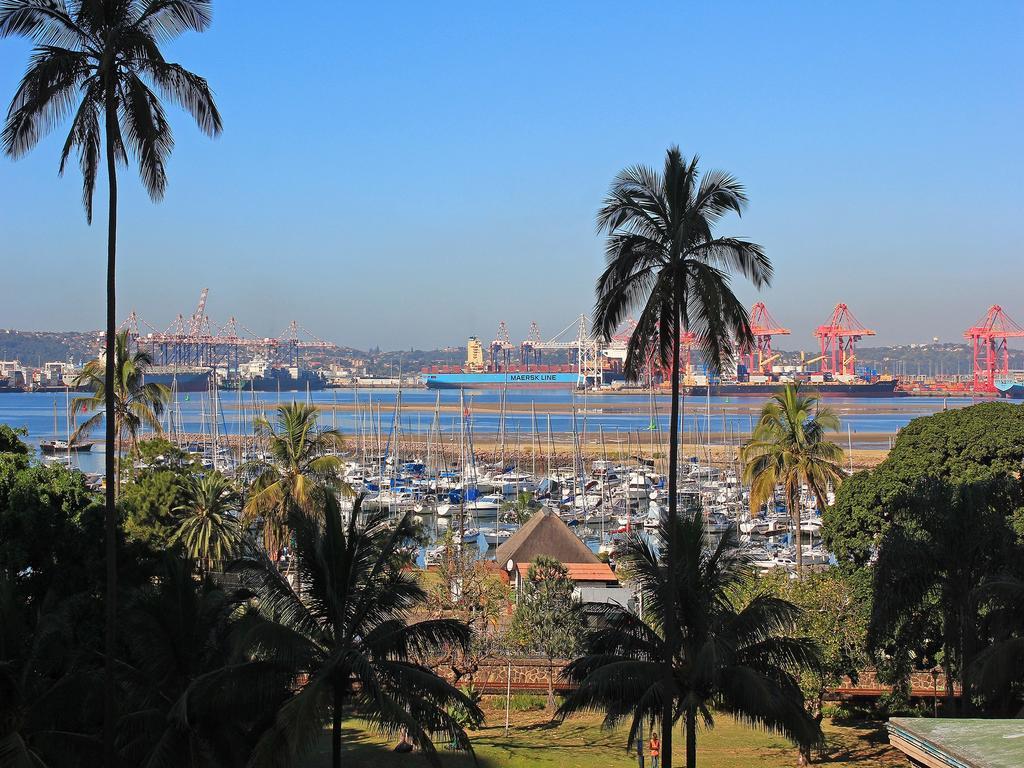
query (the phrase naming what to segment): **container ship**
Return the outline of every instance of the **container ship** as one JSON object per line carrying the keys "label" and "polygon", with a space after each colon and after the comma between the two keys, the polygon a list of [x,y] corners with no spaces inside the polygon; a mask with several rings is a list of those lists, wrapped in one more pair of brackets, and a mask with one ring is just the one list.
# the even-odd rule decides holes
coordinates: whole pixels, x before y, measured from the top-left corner
{"label": "container ship", "polygon": [[276,392],[319,391],[326,387],[326,379],[317,371],[296,367],[281,367],[268,365],[259,360],[252,363],[240,365],[238,375],[229,377],[220,383],[220,390],[236,390],[260,392]]}
{"label": "container ship", "polygon": [[576,365],[539,365],[517,367],[507,364],[503,366],[492,363],[491,367],[485,366],[483,346],[477,337],[469,337],[467,344],[467,354],[465,366],[435,366],[421,369],[421,381],[427,388],[436,389],[519,388],[573,388],[579,385],[579,372]]}
{"label": "container ship", "polygon": [[802,386],[814,391],[823,397],[891,397],[906,396],[910,394],[897,389],[897,379],[888,379],[844,381],[830,380],[795,379],[759,382],[723,382],[699,385],[685,386],[681,388],[687,396],[706,397],[710,386],[710,396],[718,397],[751,396],[767,397],[778,391],[781,386],[798,381]]}
{"label": "container ship", "polygon": [[565,366],[565,370],[548,370],[557,366],[542,366],[547,370],[534,370],[526,371],[512,370],[496,372],[468,372],[458,368],[446,369],[426,369],[421,374],[421,379],[427,388],[433,389],[494,388],[559,388],[576,387],[580,378],[575,367]]}
{"label": "container ship", "polygon": [[1024,399],[1024,372],[1014,371],[1004,375],[996,376],[994,383],[997,393],[999,397],[1014,399]]}
{"label": "container ship", "polygon": [[182,393],[195,392],[205,392],[209,390],[211,379],[214,375],[212,369],[208,367],[170,366],[148,366],[144,372],[143,379],[145,383],[158,383]]}

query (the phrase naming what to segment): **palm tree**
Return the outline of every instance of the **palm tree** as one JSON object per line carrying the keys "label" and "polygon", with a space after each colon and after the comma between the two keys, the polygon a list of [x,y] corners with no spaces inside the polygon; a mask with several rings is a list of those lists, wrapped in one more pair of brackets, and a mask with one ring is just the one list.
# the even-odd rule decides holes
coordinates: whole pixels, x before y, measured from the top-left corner
{"label": "palm tree", "polygon": [[[713,727],[713,712],[725,712],[750,725],[782,734],[805,748],[821,740],[820,728],[805,708],[796,673],[819,666],[818,650],[813,642],[785,634],[794,624],[800,609],[785,600],[766,595],[756,597],[740,609],[732,597],[750,575],[750,564],[740,550],[734,528],[729,530],[714,547],[706,532],[701,512],[682,515],[671,529],[663,522],[659,533],[677,555],[672,569],[640,535],[630,533],[621,551],[620,562],[641,589],[645,613],[641,616],[615,604],[587,605],[591,626],[584,639],[588,654],[570,663],[562,673],[578,686],[558,711],[560,718],[581,710],[604,710],[607,724],[630,720],[629,743],[633,743],[647,722],[661,722],[663,732],[682,718],[685,724],[687,768],[695,767],[698,719],[704,727]],[[673,659],[666,671],[665,658]]]}
{"label": "palm tree", "polygon": [[[470,750],[469,740],[459,720],[465,715],[469,724],[479,723],[483,716],[476,703],[425,665],[428,659],[451,647],[467,650],[471,634],[467,624],[450,618],[407,623],[411,611],[425,604],[427,596],[416,577],[405,568],[397,550],[415,533],[408,513],[396,525],[388,521],[386,512],[373,512],[359,525],[361,499],[357,499],[347,525],[342,524],[337,498],[327,495],[318,514],[301,508],[292,517],[299,563],[296,588],[265,558],[249,562],[243,573],[256,598],[243,645],[252,655],[283,663],[302,684],[296,695],[280,708],[275,722],[257,744],[251,765],[276,765],[280,759],[294,759],[317,739],[326,721],[331,722],[333,766],[341,766],[341,727],[345,705],[389,732],[404,729],[434,763],[438,764],[431,735],[442,733],[454,744]],[[457,721],[450,712],[462,713]]]}
{"label": "palm tree", "polygon": [[[112,396],[113,406],[111,410],[116,437],[116,458],[122,454],[124,439],[129,439],[133,454],[137,449],[139,435],[144,426],[158,433],[163,432],[159,419],[170,396],[170,391],[165,385],[145,382],[146,369],[152,365],[152,358],[148,353],[138,348],[132,353],[127,331],[120,331],[115,338],[115,372]],[[76,386],[85,386],[93,391],[91,396],[75,398],[72,408],[97,410],[92,416],[78,426],[73,436],[74,441],[97,427],[105,418],[108,401],[104,359],[98,358],[88,362],[75,380]]]}
{"label": "palm tree", "polygon": [[181,542],[188,557],[198,561],[203,571],[208,572],[217,563],[221,563],[233,555],[241,539],[242,533],[241,526],[235,516],[241,506],[241,496],[230,481],[217,471],[202,475],[189,475],[183,490],[183,503],[173,510],[178,516],[178,525],[171,542]]}
{"label": "palm tree", "polygon": [[[209,0],[5,0],[0,4],[0,37],[19,35],[31,39],[35,45],[29,65],[12,100],[1,137],[5,153],[14,158],[22,157],[73,111],[71,127],[62,149],[59,170],[62,174],[72,151],[76,151],[83,177],[83,201],[88,222],[92,221],[93,195],[101,157],[105,155],[108,192],[106,295],[106,413],[114,413],[114,355],[116,322],[115,279],[117,216],[117,161],[127,164],[129,151],[138,164],[142,181],[153,201],[162,198],[166,185],[165,165],[173,147],[172,133],[158,94],[189,112],[203,131],[212,136],[221,132],[221,119],[206,80],[163,57],[159,45],[189,30],[204,31],[211,21]],[[107,603],[105,734],[105,765],[113,764],[114,681],[112,667],[116,633],[116,579],[115,426],[108,420],[105,434]]]}
{"label": "palm tree", "polygon": [[785,499],[795,532],[797,572],[802,575],[801,525],[799,500],[801,484],[806,484],[816,498],[820,509],[824,510],[826,502],[825,496],[829,486],[837,487],[844,478],[842,448],[825,438],[825,432],[839,430],[839,419],[831,410],[820,406],[818,395],[801,394],[800,384],[787,384],[766,402],[749,441],[741,448],[741,458],[744,463],[743,481],[751,486],[750,509],[752,514],[772,497],[778,484],[783,486]]}
{"label": "palm tree", "polygon": [[[616,177],[597,217],[598,231],[607,231],[606,266],[596,285],[595,327],[608,340],[633,309],[641,312],[628,346],[625,368],[626,378],[637,378],[653,356],[671,369],[671,418],[670,422],[668,527],[671,531],[677,514],[678,435],[680,411],[680,337],[685,333],[694,333],[705,364],[716,373],[733,356],[734,344],[743,345],[752,341],[748,313],[731,289],[729,271],[739,271],[758,288],[770,283],[773,268],[759,245],[740,238],[716,236],[713,229],[729,211],[740,215],[747,201],[743,187],[732,175],[714,169],[700,176],[698,158],[685,159],[677,147],[668,149],[662,174],[642,165],[626,169]],[[662,736],[664,763],[671,766],[672,732],[666,724]],[[666,558],[670,571],[673,567],[672,536]]]}
{"label": "palm tree", "polygon": [[278,406],[274,425],[265,418],[255,419],[254,425],[257,435],[266,442],[269,461],[258,464],[251,469],[257,473],[243,510],[243,517],[247,520],[262,518],[264,542],[267,551],[274,560],[280,548],[287,540],[289,517],[297,510],[312,511],[322,507],[324,495],[348,489],[341,480],[342,460],[334,454],[343,444],[341,435],[336,430],[321,430],[317,428],[318,412],[314,406],[297,402]]}

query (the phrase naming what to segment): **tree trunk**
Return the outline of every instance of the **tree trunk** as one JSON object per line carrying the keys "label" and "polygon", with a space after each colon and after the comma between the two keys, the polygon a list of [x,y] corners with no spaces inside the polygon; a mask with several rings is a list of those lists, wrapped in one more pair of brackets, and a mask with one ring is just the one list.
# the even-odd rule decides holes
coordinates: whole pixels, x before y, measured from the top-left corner
{"label": "tree trunk", "polygon": [[794,526],[797,574],[798,578],[802,578],[802,571],[803,567],[802,558],[802,542],[801,519],[801,512],[799,506],[799,493],[791,490],[789,502],[790,513]]}
{"label": "tree trunk", "polygon": [[333,697],[332,718],[332,768],[340,768],[341,764],[341,730],[343,699],[343,694],[339,687],[335,686]]}
{"label": "tree trunk", "polygon": [[[668,595],[665,626],[666,654],[665,661],[667,681],[672,679],[673,657],[678,629],[676,620],[677,612],[677,601],[675,576],[676,566],[676,557],[674,537],[678,517],[677,476],[678,472],[680,388],[679,312],[677,310],[672,325],[674,336],[672,345],[673,353],[671,373],[671,411],[669,429],[668,496],[668,519],[666,527],[667,536],[665,555]],[[661,764],[667,768],[672,768],[672,701],[673,693],[670,689],[667,693],[662,720],[662,749]]]}
{"label": "tree trunk", "polygon": [[115,473],[116,445],[114,402],[116,310],[115,276],[116,260],[117,196],[116,163],[114,137],[117,131],[117,113],[112,85],[108,81],[105,111],[106,115],[105,138],[109,195],[108,206],[108,236],[106,282],[106,350],[104,379],[105,393],[105,549],[106,567],[103,747],[105,768],[112,768],[116,765],[115,746],[115,708],[116,694],[114,670],[114,658],[116,650],[117,610],[117,539],[118,524],[115,493],[117,478]]}
{"label": "tree trunk", "polygon": [[688,709],[686,713],[686,721],[685,725],[686,731],[686,764],[687,768],[696,768],[696,711],[692,709]]}

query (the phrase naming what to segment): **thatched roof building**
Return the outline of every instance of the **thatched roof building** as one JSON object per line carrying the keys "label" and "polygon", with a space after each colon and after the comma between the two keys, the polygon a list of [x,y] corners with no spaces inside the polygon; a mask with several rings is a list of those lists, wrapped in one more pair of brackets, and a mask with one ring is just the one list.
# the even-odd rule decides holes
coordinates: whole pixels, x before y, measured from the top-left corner
{"label": "thatched roof building", "polygon": [[539,555],[544,555],[558,560],[564,564],[575,563],[601,563],[599,559],[551,509],[546,508],[536,513],[513,535],[499,546],[496,553],[496,560],[502,566],[510,560],[514,562],[530,562]]}
{"label": "thatched roof building", "polygon": [[617,579],[611,568],[597,557],[553,511],[546,509],[536,512],[531,519],[497,549],[496,560],[518,588],[526,577],[530,563],[537,557],[542,555],[556,559],[566,566],[570,576],[579,586],[617,585]]}

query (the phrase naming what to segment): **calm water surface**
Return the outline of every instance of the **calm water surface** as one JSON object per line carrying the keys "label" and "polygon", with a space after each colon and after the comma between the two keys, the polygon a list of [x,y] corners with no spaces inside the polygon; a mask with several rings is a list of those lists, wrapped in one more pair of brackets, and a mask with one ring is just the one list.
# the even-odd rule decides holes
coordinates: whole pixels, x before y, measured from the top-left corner
{"label": "calm water surface", "polygon": [[[397,390],[381,389],[356,391],[347,389],[305,393],[221,393],[218,425],[220,434],[251,433],[252,414],[259,406],[268,412],[280,402],[311,400],[314,404],[359,406],[359,412],[324,412],[321,423],[346,433],[369,432],[379,417],[383,435],[392,431]],[[971,405],[972,398],[829,398],[824,402],[840,416],[843,431],[854,445],[878,445],[878,436],[892,435],[915,418],[944,409]],[[641,395],[586,394],[576,394],[577,430],[594,438],[602,431],[608,441],[625,440],[625,434],[668,429],[669,398],[657,396],[652,420],[651,398]],[[36,446],[42,438],[66,437],[68,426],[64,393],[0,393],[0,423],[29,429],[29,442]],[[763,401],[756,398],[716,397],[686,399],[683,426],[688,434],[718,433],[737,440],[749,432]],[[543,433],[549,425],[545,409],[557,406],[566,411],[573,401],[573,393],[563,390],[508,390],[507,403],[527,410],[505,414],[507,439],[514,441],[517,433],[525,441],[534,428],[529,406],[536,405],[538,430]],[[402,402],[409,409],[403,413],[401,427],[406,434],[422,434],[430,431],[437,391],[421,389],[402,390]],[[174,410],[181,428],[187,432],[210,432],[210,397],[205,393],[179,394]],[[474,435],[496,434],[501,420],[497,413],[473,412],[473,404],[498,405],[502,394],[496,390],[466,391],[465,402],[470,413]],[[79,464],[84,471],[102,471],[102,453],[97,445],[93,453],[79,455]],[[559,434],[573,431],[573,418],[567,412],[550,415],[551,430]],[[459,431],[458,413],[441,411],[440,427],[446,434]],[[441,405],[457,406],[460,398],[457,390],[441,390]],[[79,412],[71,418],[71,430],[87,415]],[[604,406],[614,407],[616,412],[602,413]],[[416,407],[429,409],[418,413]]]}

